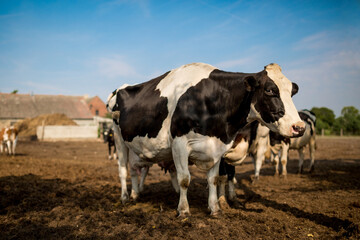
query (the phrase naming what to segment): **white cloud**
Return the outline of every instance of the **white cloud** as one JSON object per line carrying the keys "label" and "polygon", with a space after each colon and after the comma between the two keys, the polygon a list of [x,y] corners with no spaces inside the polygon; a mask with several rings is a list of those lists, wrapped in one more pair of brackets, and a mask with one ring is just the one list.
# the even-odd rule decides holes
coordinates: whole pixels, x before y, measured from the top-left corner
{"label": "white cloud", "polygon": [[134,67],[133,67],[125,61],[124,61],[122,57],[118,56],[113,56],[115,57],[101,58],[99,59],[97,64],[99,69],[100,74],[107,78],[128,77],[138,77],[139,75],[136,71]]}
{"label": "white cloud", "polygon": [[[352,105],[359,108],[360,98],[357,92],[360,87],[360,50],[358,47],[360,42],[359,38],[339,37],[335,34],[331,34],[319,33],[300,40],[298,44],[299,48],[296,50],[302,50],[305,56],[295,61],[288,64],[285,75],[291,80],[299,84],[300,88],[298,101],[301,106],[309,108],[313,106],[325,106],[334,110],[337,115],[339,115],[341,108],[347,105]],[[338,36],[342,36],[339,32]]]}

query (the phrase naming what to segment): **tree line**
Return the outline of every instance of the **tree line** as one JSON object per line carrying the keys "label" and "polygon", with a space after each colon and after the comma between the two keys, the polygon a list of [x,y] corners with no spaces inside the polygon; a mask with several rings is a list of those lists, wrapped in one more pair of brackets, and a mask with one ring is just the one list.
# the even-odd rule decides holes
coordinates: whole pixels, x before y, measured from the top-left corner
{"label": "tree line", "polygon": [[341,116],[336,118],[334,113],[331,109],[324,107],[314,107],[310,110],[316,115],[316,128],[317,134],[334,135],[360,135],[360,114],[358,109],[353,106],[347,106],[342,109]]}

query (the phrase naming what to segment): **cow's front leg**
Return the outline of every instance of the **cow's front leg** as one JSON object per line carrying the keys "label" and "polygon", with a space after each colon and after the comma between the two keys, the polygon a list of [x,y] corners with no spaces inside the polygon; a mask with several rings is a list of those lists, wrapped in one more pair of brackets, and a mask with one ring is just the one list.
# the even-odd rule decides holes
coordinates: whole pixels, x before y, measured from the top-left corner
{"label": "cow's front leg", "polygon": [[10,140],[7,141],[8,154],[11,155],[12,155],[12,145]]}
{"label": "cow's front leg", "polygon": [[208,183],[209,189],[209,195],[208,202],[209,208],[211,211],[211,215],[216,215],[220,213],[221,212],[218,201],[217,194],[217,185],[219,176],[219,172],[220,158],[215,165],[208,171],[207,176]]}
{"label": "cow's front leg", "polygon": [[287,178],[287,167],[288,153],[289,147],[290,145],[286,143],[283,143],[282,146],[281,156],[282,172],[282,176],[285,178]]}
{"label": "cow's front leg", "polygon": [[189,154],[187,148],[187,144],[186,139],[182,138],[175,138],[173,142],[172,149],[173,158],[176,169],[177,175],[177,179],[179,184],[180,190],[180,197],[178,207],[178,213],[179,217],[183,217],[190,214],[189,206],[187,198],[187,190],[189,186],[191,177],[188,167],[188,156]]}
{"label": "cow's front leg", "polygon": [[275,166],[275,176],[279,176],[279,154],[277,154],[279,153],[275,154],[274,158]]}
{"label": "cow's front leg", "polygon": [[255,170],[255,174],[254,178],[253,183],[256,183],[259,179],[260,172],[262,165],[265,160],[265,155],[268,150],[268,155],[272,154],[271,153],[271,151],[268,147],[268,138],[267,136],[265,137],[260,137],[258,141],[257,149],[255,155],[254,157],[253,155],[253,159]]}

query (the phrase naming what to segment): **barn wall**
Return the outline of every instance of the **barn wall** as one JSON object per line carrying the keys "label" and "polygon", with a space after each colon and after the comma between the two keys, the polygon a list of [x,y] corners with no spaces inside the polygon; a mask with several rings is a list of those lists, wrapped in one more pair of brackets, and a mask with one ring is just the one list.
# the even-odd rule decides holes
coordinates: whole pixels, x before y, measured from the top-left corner
{"label": "barn wall", "polygon": [[74,139],[96,139],[98,136],[98,127],[96,126],[43,126],[45,127],[40,126],[38,127],[37,128],[37,138],[40,140],[53,140]]}

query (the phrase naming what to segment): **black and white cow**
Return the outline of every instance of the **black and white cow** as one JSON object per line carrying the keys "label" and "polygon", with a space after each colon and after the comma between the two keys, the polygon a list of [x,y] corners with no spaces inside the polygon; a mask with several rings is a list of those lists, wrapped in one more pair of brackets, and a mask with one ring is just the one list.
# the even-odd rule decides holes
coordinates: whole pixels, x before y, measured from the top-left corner
{"label": "black and white cow", "polygon": [[133,159],[140,163],[151,164],[163,161],[168,162],[174,161],[178,183],[180,188],[180,198],[178,206],[178,212],[180,216],[190,214],[187,198],[187,192],[190,182],[189,161],[193,163],[199,168],[206,171],[209,188],[209,195],[208,204],[212,214],[217,214],[220,210],[217,198],[217,184],[219,172],[220,159],[232,146],[238,131],[251,122],[258,120],[271,129],[287,137],[295,137],[303,134],[305,125],[301,120],[291,99],[291,93],[298,90],[297,84],[292,83],[282,74],[280,66],[276,64],[268,64],[263,71],[256,73],[238,73],[222,71],[210,65],[201,63],[194,63],[179,67],[145,83],[132,86],[124,86],[111,93],[107,102],[108,110],[112,113],[114,121],[115,140],[119,159],[119,172],[122,189],[121,197],[123,201],[128,201],[128,194],[126,185],[127,163]]}
{"label": "black and white cow", "polygon": [[286,177],[287,173],[287,169],[288,153],[289,149],[298,150],[299,156],[298,173],[303,173],[304,148],[309,144],[310,160],[309,172],[312,172],[314,169],[315,156],[316,142],[316,128],[315,130],[316,122],[316,117],[314,113],[307,110],[303,110],[298,112],[300,117],[305,123],[305,132],[301,137],[288,139],[282,136],[277,133],[270,131],[270,148],[272,155],[271,157],[274,162],[275,160],[275,174],[279,176],[279,158],[281,158],[282,170],[281,176]]}
{"label": "black and white cow", "polygon": [[[117,158],[116,151],[114,136],[114,132],[112,128],[109,128],[103,132],[103,135],[104,143],[107,143],[108,147],[108,158],[110,161],[113,157],[115,159]],[[113,151],[112,150],[113,147]],[[113,152],[113,154],[111,153]]]}

